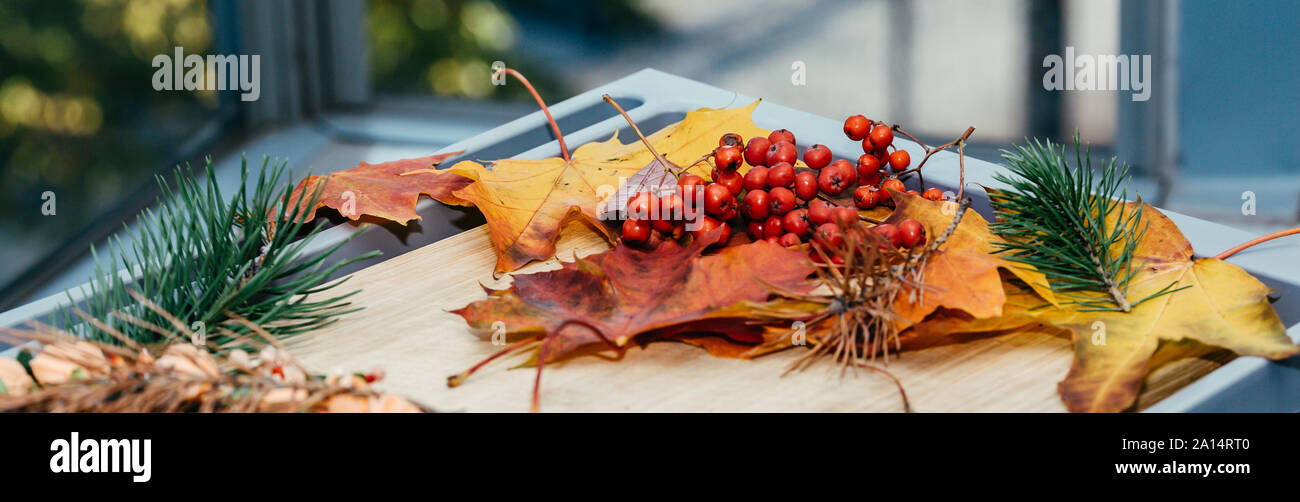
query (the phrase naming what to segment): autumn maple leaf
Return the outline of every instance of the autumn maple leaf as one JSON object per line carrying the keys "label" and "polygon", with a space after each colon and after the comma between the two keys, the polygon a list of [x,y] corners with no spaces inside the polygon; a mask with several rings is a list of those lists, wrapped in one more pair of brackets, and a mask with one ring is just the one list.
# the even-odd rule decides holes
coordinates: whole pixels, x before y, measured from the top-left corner
{"label": "autumn maple leaf", "polygon": [[464,201],[458,199],[451,193],[470,184],[473,180],[434,168],[448,158],[462,152],[451,152],[442,154],[373,164],[363,162],[351,169],[339,171],[323,176],[310,176],[301,181],[291,194],[292,200],[306,202],[316,190],[320,190],[317,205],[306,209],[303,217],[309,221],[320,207],[329,207],[337,210],[344,216],[354,220],[367,215],[404,224],[421,217],[414,210],[420,195],[427,195],[444,203],[455,205],[469,205]]}
{"label": "autumn maple leaf", "polygon": [[[1279,359],[1300,353],[1300,348],[1293,344],[1268,299],[1269,288],[1237,266],[1215,258],[1193,259],[1192,247],[1173,222],[1155,208],[1143,203],[1142,212],[1147,229],[1133,254],[1133,266],[1138,272],[1129,282],[1128,297],[1142,298],[1168,287],[1172,281],[1177,291],[1147,301],[1133,308],[1132,312],[1100,312],[1082,311],[1069,305],[1058,308],[1030,310],[1032,318],[1072,331],[1076,360],[1067,376],[1059,385],[1061,395],[1070,411],[1121,411],[1133,405],[1160,340],[1189,340],[1234,351],[1239,354]],[[1126,212],[1133,210],[1135,203],[1127,203]]]}
{"label": "autumn maple leaf", "polygon": [[[670,240],[647,252],[620,244],[612,250],[565,263],[557,270],[515,276],[510,288],[491,292],[489,297],[452,312],[463,317],[474,332],[487,336],[503,325],[506,337],[517,344],[502,353],[539,341],[534,352],[540,377],[541,367],[547,362],[597,351],[611,350],[620,353],[630,346],[679,333],[716,332],[752,341],[756,328],[745,324],[745,302],[766,300],[777,291],[807,292],[815,286],[807,280],[813,269],[803,253],[764,241],[724,248],[713,255],[700,254],[720,237],[720,230],[713,230],[684,247]],[[454,386],[469,375],[469,371],[448,381]]]}

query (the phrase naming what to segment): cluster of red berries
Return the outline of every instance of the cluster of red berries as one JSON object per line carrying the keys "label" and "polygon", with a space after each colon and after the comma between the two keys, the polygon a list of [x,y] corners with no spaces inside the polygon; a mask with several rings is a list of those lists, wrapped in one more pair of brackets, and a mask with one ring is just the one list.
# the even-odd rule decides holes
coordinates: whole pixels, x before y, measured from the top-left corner
{"label": "cluster of red berries", "polygon": [[[833,206],[820,199],[809,203],[808,215],[809,221],[816,227],[812,242],[824,252],[821,253],[809,248],[809,256],[816,262],[821,262],[823,253],[830,257],[831,262],[835,264],[843,264],[842,256],[832,251],[844,247],[846,233],[864,231],[864,227],[859,221],[857,211],[851,207]],[[926,240],[924,227],[917,220],[905,219],[897,225],[885,223],[875,225],[866,230],[876,233],[882,241],[890,244],[894,248],[915,248],[924,244]]]}
{"label": "cluster of red berries", "polygon": [[[897,173],[907,169],[911,161],[908,152],[893,147],[894,131],[887,125],[874,123],[860,114],[847,118],[843,129],[849,138],[862,141],[863,152],[855,165],[844,159],[834,160],[830,148],[816,143],[803,151],[804,168],[795,168],[799,153],[794,134],[785,128],[772,131],[768,136],[745,139],[735,133],[724,134],[712,154],[712,183],[692,173],[679,176],[676,192],[657,195],[645,191],[634,195],[628,203],[629,218],[623,224],[622,240],[630,244],[652,244],[658,238],[676,239],[684,235],[687,221],[696,221],[693,232],[698,234],[723,227],[722,244],[731,236],[730,224],[746,230],[755,240],[767,240],[785,246],[795,246],[811,239],[820,246],[841,247],[844,233],[860,223],[855,207],[839,206],[817,198],[821,194],[836,198],[857,184],[853,194],[856,208],[867,209],[881,205],[894,206],[888,190],[911,193],[938,201],[944,196],[934,187],[922,194],[905,188]],[[898,225],[882,224],[872,228],[896,247],[914,248],[926,242],[921,223],[908,219]],[[738,172],[745,163],[752,167],[744,174]]]}
{"label": "cluster of red berries", "polygon": [[[886,125],[874,122],[862,115],[854,115],[847,118],[844,124],[843,131],[848,138],[861,142],[864,153],[858,159],[856,168],[859,178],[859,187],[853,192],[855,204],[861,209],[869,209],[882,204],[893,206],[886,189],[898,192],[905,192],[936,201],[943,199],[943,194],[938,188],[931,188],[922,193],[906,189],[896,175],[908,168],[911,162],[910,153],[893,147],[893,129]],[[885,175],[886,167],[893,170],[893,175]]]}

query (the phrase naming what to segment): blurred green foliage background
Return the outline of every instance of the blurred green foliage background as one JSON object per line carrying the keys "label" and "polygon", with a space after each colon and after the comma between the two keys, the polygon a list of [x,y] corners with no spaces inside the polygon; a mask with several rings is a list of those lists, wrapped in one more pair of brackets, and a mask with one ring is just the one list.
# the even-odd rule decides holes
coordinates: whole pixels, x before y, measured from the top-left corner
{"label": "blurred green foliage background", "polygon": [[547,100],[560,100],[580,90],[566,88],[559,72],[581,70],[573,68],[551,68],[537,63],[521,46],[522,24],[558,31],[597,50],[658,33],[658,23],[634,2],[626,0],[585,1],[559,0],[373,0],[368,3],[367,18],[372,82],[378,92],[423,93],[470,99],[528,99],[528,92],[520,86],[494,86],[490,84],[491,64],[499,60],[525,74]]}
{"label": "blurred green foliage background", "polygon": [[[177,44],[205,52],[212,40],[205,0],[23,0],[0,2],[0,180],[0,208],[7,216],[0,221],[0,233],[21,249],[5,251],[3,258],[26,255],[46,244],[64,239],[81,230],[98,212],[144,182],[188,132],[214,114],[218,99],[211,93],[157,92],[150,87],[151,58]],[[40,212],[43,192],[54,191],[58,203],[55,217],[43,217]],[[17,265],[8,258],[6,268]]]}

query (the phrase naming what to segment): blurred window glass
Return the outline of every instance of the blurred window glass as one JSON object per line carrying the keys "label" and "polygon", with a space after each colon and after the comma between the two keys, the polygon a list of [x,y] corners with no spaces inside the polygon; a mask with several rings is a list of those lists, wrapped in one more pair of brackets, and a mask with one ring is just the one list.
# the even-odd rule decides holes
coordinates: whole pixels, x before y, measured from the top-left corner
{"label": "blurred window glass", "polygon": [[[158,54],[171,54],[174,46],[183,46],[186,54],[206,54],[213,45],[214,31],[208,4],[205,0],[48,0],[0,2],[0,177],[0,209],[7,215],[0,223],[0,285],[10,282],[39,260],[59,251],[66,241],[91,230],[99,219],[113,218],[115,227],[136,210],[116,210],[125,202],[128,206],[154,200],[147,190],[140,201],[131,201],[161,167],[176,161],[179,146],[192,141],[200,128],[218,116],[226,98],[213,91],[155,91],[150,80],[155,70],[150,61]],[[55,215],[42,214],[49,193],[54,195]]]}
{"label": "blurred window glass", "polygon": [[492,62],[499,61],[523,73],[548,101],[558,101],[582,90],[563,72],[576,71],[572,68],[558,69],[554,62],[573,50],[582,55],[614,49],[658,31],[658,22],[632,0],[583,1],[525,0],[370,0],[367,5],[370,74],[377,94],[420,94],[458,100],[532,100],[522,86],[493,86],[490,79]]}

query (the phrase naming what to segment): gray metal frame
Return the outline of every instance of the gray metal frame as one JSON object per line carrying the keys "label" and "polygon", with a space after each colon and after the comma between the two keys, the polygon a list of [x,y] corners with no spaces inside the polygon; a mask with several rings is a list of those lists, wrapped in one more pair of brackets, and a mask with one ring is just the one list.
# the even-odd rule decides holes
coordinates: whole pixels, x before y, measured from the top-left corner
{"label": "gray metal frame", "polygon": [[242,54],[258,54],[261,58],[262,94],[257,102],[239,104],[245,113],[245,125],[290,121],[318,114],[333,107],[365,104],[371,97],[370,80],[367,73],[367,45],[364,2],[357,0],[324,0],[309,2],[293,0],[222,0],[229,3],[220,12],[233,18],[235,52]]}

